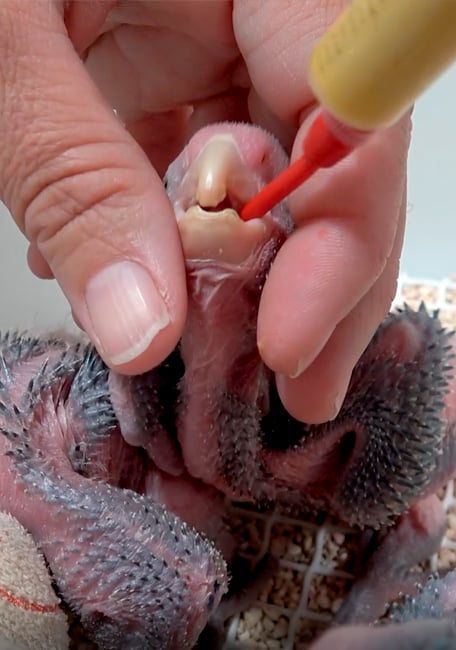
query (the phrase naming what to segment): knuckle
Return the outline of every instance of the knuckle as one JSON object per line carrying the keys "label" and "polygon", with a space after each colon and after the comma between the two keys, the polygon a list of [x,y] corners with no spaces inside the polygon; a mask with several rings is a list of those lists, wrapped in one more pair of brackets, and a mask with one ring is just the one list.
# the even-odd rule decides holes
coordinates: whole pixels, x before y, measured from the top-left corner
{"label": "knuckle", "polygon": [[[126,219],[128,208],[131,212],[132,195],[141,191],[141,173],[122,164],[116,165],[115,160],[130,160],[120,143],[102,143],[94,141],[67,148],[39,163],[24,164],[18,175],[24,179],[13,202],[15,215],[29,241],[37,244],[40,250],[54,249],[58,240],[60,246],[67,233],[71,232],[71,238],[74,242],[75,229],[80,240],[99,236],[103,239],[102,233],[106,231],[106,218],[115,211],[117,220]],[[31,160],[30,151],[36,151],[36,143],[28,149],[27,159]]]}

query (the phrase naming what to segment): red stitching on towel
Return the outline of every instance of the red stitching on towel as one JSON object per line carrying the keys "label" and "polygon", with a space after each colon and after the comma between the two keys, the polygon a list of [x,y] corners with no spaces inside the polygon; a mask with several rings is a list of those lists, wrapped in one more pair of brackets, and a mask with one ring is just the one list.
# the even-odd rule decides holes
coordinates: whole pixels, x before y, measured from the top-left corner
{"label": "red stitching on towel", "polygon": [[52,604],[47,605],[43,604],[35,603],[29,601],[15,596],[3,588],[0,587],[0,597],[3,597],[14,605],[23,608],[23,609],[43,613],[51,613],[56,611],[60,608],[58,604],[50,605]]}

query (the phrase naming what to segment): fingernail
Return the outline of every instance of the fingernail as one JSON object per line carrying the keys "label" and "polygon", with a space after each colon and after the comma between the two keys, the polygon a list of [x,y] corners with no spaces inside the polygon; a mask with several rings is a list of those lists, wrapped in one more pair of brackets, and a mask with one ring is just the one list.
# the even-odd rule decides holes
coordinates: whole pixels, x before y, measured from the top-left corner
{"label": "fingernail", "polygon": [[170,317],[165,304],[148,272],[137,263],[124,261],[105,268],[89,281],[86,293],[86,302],[97,345],[105,361],[114,365],[124,364],[134,359],[146,350],[156,335],[170,323]]}
{"label": "fingernail", "polygon": [[298,359],[298,361],[294,372],[289,375],[290,379],[295,379],[301,375],[308,365],[306,360],[304,359]]}
{"label": "fingernail", "polygon": [[333,414],[329,419],[328,421],[332,421],[337,418],[342,407],[345,397],[345,391],[342,391],[336,395],[334,402],[334,407]]}

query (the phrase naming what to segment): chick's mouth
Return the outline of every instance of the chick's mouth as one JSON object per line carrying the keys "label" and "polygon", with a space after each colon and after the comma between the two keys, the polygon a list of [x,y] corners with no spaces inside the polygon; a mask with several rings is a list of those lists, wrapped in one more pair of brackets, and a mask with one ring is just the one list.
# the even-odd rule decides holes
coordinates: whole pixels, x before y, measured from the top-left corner
{"label": "chick's mouth", "polygon": [[235,264],[240,264],[250,256],[269,236],[270,226],[268,219],[254,219],[248,222],[243,222],[239,216],[240,208],[257,193],[261,185],[258,175],[248,168],[236,142],[231,134],[219,134],[212,137],[189,167],[182,182],[182,195],[177,206],[178,221],[184,253],[187,259],[213,260]]}

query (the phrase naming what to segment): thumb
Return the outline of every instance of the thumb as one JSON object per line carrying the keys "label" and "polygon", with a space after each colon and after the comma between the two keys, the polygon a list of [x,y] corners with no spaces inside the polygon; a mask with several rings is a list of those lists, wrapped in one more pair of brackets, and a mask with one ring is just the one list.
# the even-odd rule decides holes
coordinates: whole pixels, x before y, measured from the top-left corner
{"label": "thumb", "polygon": [[0,9],[0,195],[31,244],[29,258],[33,271],[54,276],[68,299],[76,319],[83,327],[108,365],[129,373],[143,372],[160,362],[174,347],[179,339],[185,318],[186,296],[184,266],[175,219],[160,179],[141,150],[105,103],[79,60],[66,33],[60,4],[45,2],[2,0]]}

